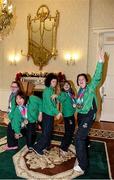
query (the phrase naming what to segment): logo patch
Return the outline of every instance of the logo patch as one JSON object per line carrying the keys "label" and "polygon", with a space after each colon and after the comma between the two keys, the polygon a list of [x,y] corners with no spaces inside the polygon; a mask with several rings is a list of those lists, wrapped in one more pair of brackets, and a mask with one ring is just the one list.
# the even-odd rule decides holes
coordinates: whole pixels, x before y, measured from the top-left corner
{"label": "logo patch", "polygon": [[88,126],[87,122],[86,124],[85,122],[83,125],[83,128],[87,128]]}

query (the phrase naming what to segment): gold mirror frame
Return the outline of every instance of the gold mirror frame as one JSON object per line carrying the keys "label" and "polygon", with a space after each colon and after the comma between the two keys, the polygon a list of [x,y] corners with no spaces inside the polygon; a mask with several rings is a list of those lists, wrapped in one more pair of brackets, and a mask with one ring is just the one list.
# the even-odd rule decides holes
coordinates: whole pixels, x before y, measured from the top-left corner
{"label": "gold mirror frame", "polygon": [[35,18],[31,18],[31,15],[28,15],[27,18],[28,37],[28,55],[32,57],[34,64],[38,66],[39,66],[40,71],[43,67],[43,66],[47,65],[49,61],[52,57],[56,58],[57,54],[56,43],[57,35],[57,31],[59,20],[59,13],[57,10],[54,18],[52,15],[51,17],[49,8],[45,5],[43,5],[38,8]]}

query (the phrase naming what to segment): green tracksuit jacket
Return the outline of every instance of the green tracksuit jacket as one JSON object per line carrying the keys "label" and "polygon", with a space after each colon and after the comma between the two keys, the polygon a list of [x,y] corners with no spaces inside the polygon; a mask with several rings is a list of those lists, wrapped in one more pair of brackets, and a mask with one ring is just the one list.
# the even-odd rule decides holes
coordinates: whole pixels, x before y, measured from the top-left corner
{"label": "green tracksuit jacket", "polygon": [[73,104],[72,100],[68,94],[67,92],[62,92],[58,95],[57,100],[61,103],[62,107],[62,113],[64,117],[68,117],[73,115],[75,112],[75,108],[73,108]]}
{"label": "green tracksuit jacket", "polygon": [[[41,99],[33,95],[32,94],[29,98],[27,105],[27,118],[29,123],[33,123],[37,121],[38,120],[38,116],[39,112],[42,112],[42,103]],[[21,123],[23,120],[23,118],[17,105],[14,110],[13,106],[12,109],[11,113],[9,113],[9,115],[11,123],[12,128],[17,134],[20,133],[21,127]]]}
{"label": "green tracksuit jacket", "polygon": [[54,116],[58,114],[59,114],[59,112],[56,105],[56,103],[53,99],[52,101],[51,97],[54,93],[55,95],[54,90],[52,87],[46,87],[43,92],[43,112],[47,114],[47,115]]}
{"label": "green tracksuit jacket", "polygon": [[93,104],[93,100],[95,97],[96,105],[97,105],[96,90],[96,88],[101,80],[102,76],[103,63],[98,62],[97,64],[95,73],[91,81],[87,86],[84,94],[83,101],[83,105],[84,105],[82,109],[80,109],[76,108],[76,111],[82,114],[86,114],[88,113],[91,108],[92,110]]}

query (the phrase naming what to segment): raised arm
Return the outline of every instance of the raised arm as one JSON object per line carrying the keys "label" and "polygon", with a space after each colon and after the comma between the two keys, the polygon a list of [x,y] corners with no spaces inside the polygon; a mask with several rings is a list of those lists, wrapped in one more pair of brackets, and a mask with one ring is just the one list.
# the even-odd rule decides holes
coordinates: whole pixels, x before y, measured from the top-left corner
{"label": "raised arm", "polygon": [[98,58],[97,56],[98,59],[98,60],[95,72],[90,84],[89,83],[90,88],[94,90],[98,85],[100,82],[102,77],[103,65],[105,59],[104,58],[104,52],[103,49],[99,50],[98,56],[97,54]]}

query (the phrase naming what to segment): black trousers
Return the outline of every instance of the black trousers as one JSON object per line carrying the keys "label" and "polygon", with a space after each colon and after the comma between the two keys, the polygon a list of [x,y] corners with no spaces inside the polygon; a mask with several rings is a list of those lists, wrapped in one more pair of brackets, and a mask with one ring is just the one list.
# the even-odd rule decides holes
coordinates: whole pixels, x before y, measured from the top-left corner
{"label": "black trousers", "polygon": [[64,125],[65,131],[64,136],[62,140],[60,148],[65,151],[67,151],[70,144],[71,144],[74,133],[75,127],[75,119],[74,115],[69,117],[64,117]]}
{"label": "black trousers", "polygon": [[85,114],[81,115],[83,114],[78,114],[78,129],[76,133],[76,138],[74,139],[76,139],[75,143],[76,147],[76,153],[79,164],[79,166],[83,169],[81,170],[86,170],[88,165],[88,154],[87,147],[88,135],[90,128],[91,128],[94,121],[94,112],[91,111],[91,113],[89,112],[90,113],[83,115]]}
{"label": "black trousers", "polygon": [[30,147],[32,147],[36,140],[36,123],[28,123],[25,129],[25,136],[28,149]]}
{"label": "black trousers", "polygon": [[33,147],[35,150],[36,151],[40,154],[43,154],[43,150],[49,147],[51,143],[52,135],[53,128],[54,122],[54,117],[46,114],[44,113],[43,113],[42,128],[42,134],[40,139]]}
{"label": "black trousers", "polygon": [[[33,146],[34,142],[35,144],[36,136],[36,123],[28,123],[26,127],[26,128],[21,129],[21,132],[24,137],[25,135],[27,146],[28,148]],[[18,146],[18,141],[19,140],[15,139],[15,133],[13,129],[12,128],[11,123],[8,124],[7,133],[7,141],[8,147],[11,147]]]}
{"label": "black trousers", "polygon": [[19,140],[15,139],[15,133],[13,129],[12,128],[11,123],[9,123],[7,129],[7,141],[8,147],[13,147],[18,146],[18,141]]}

